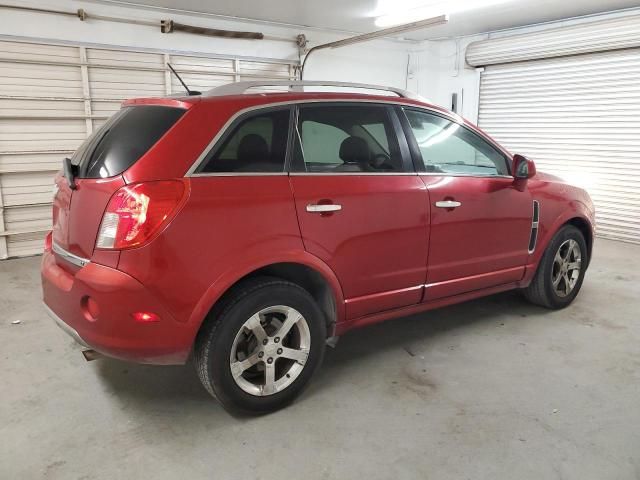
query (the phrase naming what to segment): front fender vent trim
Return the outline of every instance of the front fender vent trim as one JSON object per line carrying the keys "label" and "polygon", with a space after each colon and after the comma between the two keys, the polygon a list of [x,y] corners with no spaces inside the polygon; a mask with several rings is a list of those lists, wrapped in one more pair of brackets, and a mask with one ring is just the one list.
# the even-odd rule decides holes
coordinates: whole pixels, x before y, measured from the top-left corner
{"label": "front fender vent trim", "polygon": [[528,252],[531,255],[535,250],[537,239],[539,227],[539,216],[540,210],[539,203],[536,199],[533,202],[533,208],[532,223],[529,243]]}

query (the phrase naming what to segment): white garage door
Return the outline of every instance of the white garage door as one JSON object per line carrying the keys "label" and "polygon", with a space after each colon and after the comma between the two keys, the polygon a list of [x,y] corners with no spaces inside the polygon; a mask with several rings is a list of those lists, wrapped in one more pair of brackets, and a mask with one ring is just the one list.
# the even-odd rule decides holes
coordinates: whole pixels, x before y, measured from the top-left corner
{"label": "white garage door", "polygon": [[165,65],[170,62],[191,88],[203,91],[229,82],[253,79],[293,79],[295,74],[293,62],[262,61],[239,58],[218,58],[177,54],[140,52],[101,48],[6,41],[0,41],[0,259],[41,253],[45,232],[50,229],[53,174],[60,169],[62,158],[71,155],[84,138],[116,111],[124,99],[141,96],[160,96],[184,91],[182,87]]}
{"label": "white garage door", "polygon": [[597,232],[599,236],[640,243],[640,48],[619,51],[487,66],[481,76],[479,118],[479,125],[513,152],[521,153],[534,159],[541,170],[563,177],[585,187],[593,198],[597,212]]}

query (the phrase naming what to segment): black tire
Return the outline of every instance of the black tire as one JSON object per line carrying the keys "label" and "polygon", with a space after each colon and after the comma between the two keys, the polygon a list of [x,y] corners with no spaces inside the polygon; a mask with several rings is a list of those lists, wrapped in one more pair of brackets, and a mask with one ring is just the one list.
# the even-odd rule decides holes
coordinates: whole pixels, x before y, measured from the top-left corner
{"label": "black tire", "polygon": [[[277,410],[291,403],[303,390],[321,363],[324,355],[326,338],[326,324],[322,313],[309,293],[298,285],[278,278],[268,277],[258,277],[244,282],[232,290],[226,297],[221,305],[214,309],[197,336],[194,348],[194,362],[199,377],[205,389],[221,403],[225,409],[233,413],[250,414],[262,414]],[[264,396],[253,395],[243,390],[235,381],[231,371],[230,357],[236,336],[248,319],[261,310],[276,305],[281,305],[293,308],[303,316],[308,326],[310,345],[308,356],[301,371],[290,385],[276,393]],[[262,369],[267,366],[263,362]]]}
{"label": "black tire", "polygon": [[[581,287],[589,261],[587,245],[583,235],[580,230],[571,225],[565,225],[555,234],[548,246],[541,260],[535,275],[530,285],[523,290],[525,297],[532,303],[551,309],[561,309],[566,307],[573,302]],[[552,279],[554,271],[554,258],[560,247],[569,240],[573,240],[577,243],[580,250],[581,260],[581,266],[577,280],[573,288],[568,295],[563,297],[557,294],[553,286]]]}

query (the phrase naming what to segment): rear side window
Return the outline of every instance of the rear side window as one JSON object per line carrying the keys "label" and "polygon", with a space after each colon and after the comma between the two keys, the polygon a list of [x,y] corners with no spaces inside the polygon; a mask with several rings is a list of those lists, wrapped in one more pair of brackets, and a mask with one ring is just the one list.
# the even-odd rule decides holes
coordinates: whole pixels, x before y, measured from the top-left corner
{"label": "rear side window", "polygon": [[205,158],[201,172],[245,172],[249,173],[272,172],[283,172],[284,168],[289,127],[290,108],[271,110],[248,114],[240,119],[235,125],[230,128],[230,133],[224,137]]}
{"label": "rear side window", "polygon": [[184,109],[160,106],[135,106],[123,108],[113,116],[98,130],[83,143],[73,156],[72,163],[79,166],[78,177],[83,178],[105,178],[120,174],[129,168],[147,152],[178,120],[185,113]]}

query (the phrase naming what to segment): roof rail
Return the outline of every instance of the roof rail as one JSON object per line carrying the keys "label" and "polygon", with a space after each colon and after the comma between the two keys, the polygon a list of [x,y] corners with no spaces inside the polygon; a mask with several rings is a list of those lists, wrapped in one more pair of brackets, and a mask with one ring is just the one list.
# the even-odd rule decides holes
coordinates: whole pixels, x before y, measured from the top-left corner
{"label": "roof rail", "polygon": [[244,81],[226,84],[207,91],[204,95],[209,96],[241,95],[251,88],[269,87],[287,87],[290,92],[303,92],[305,87],[332,87],[375,90],[395,93],[398,97],[424,101],[424,98],[412,92],[397,88],[366,84],[343,82],[321,81],[276,80],[266,80],[264,81]]}

